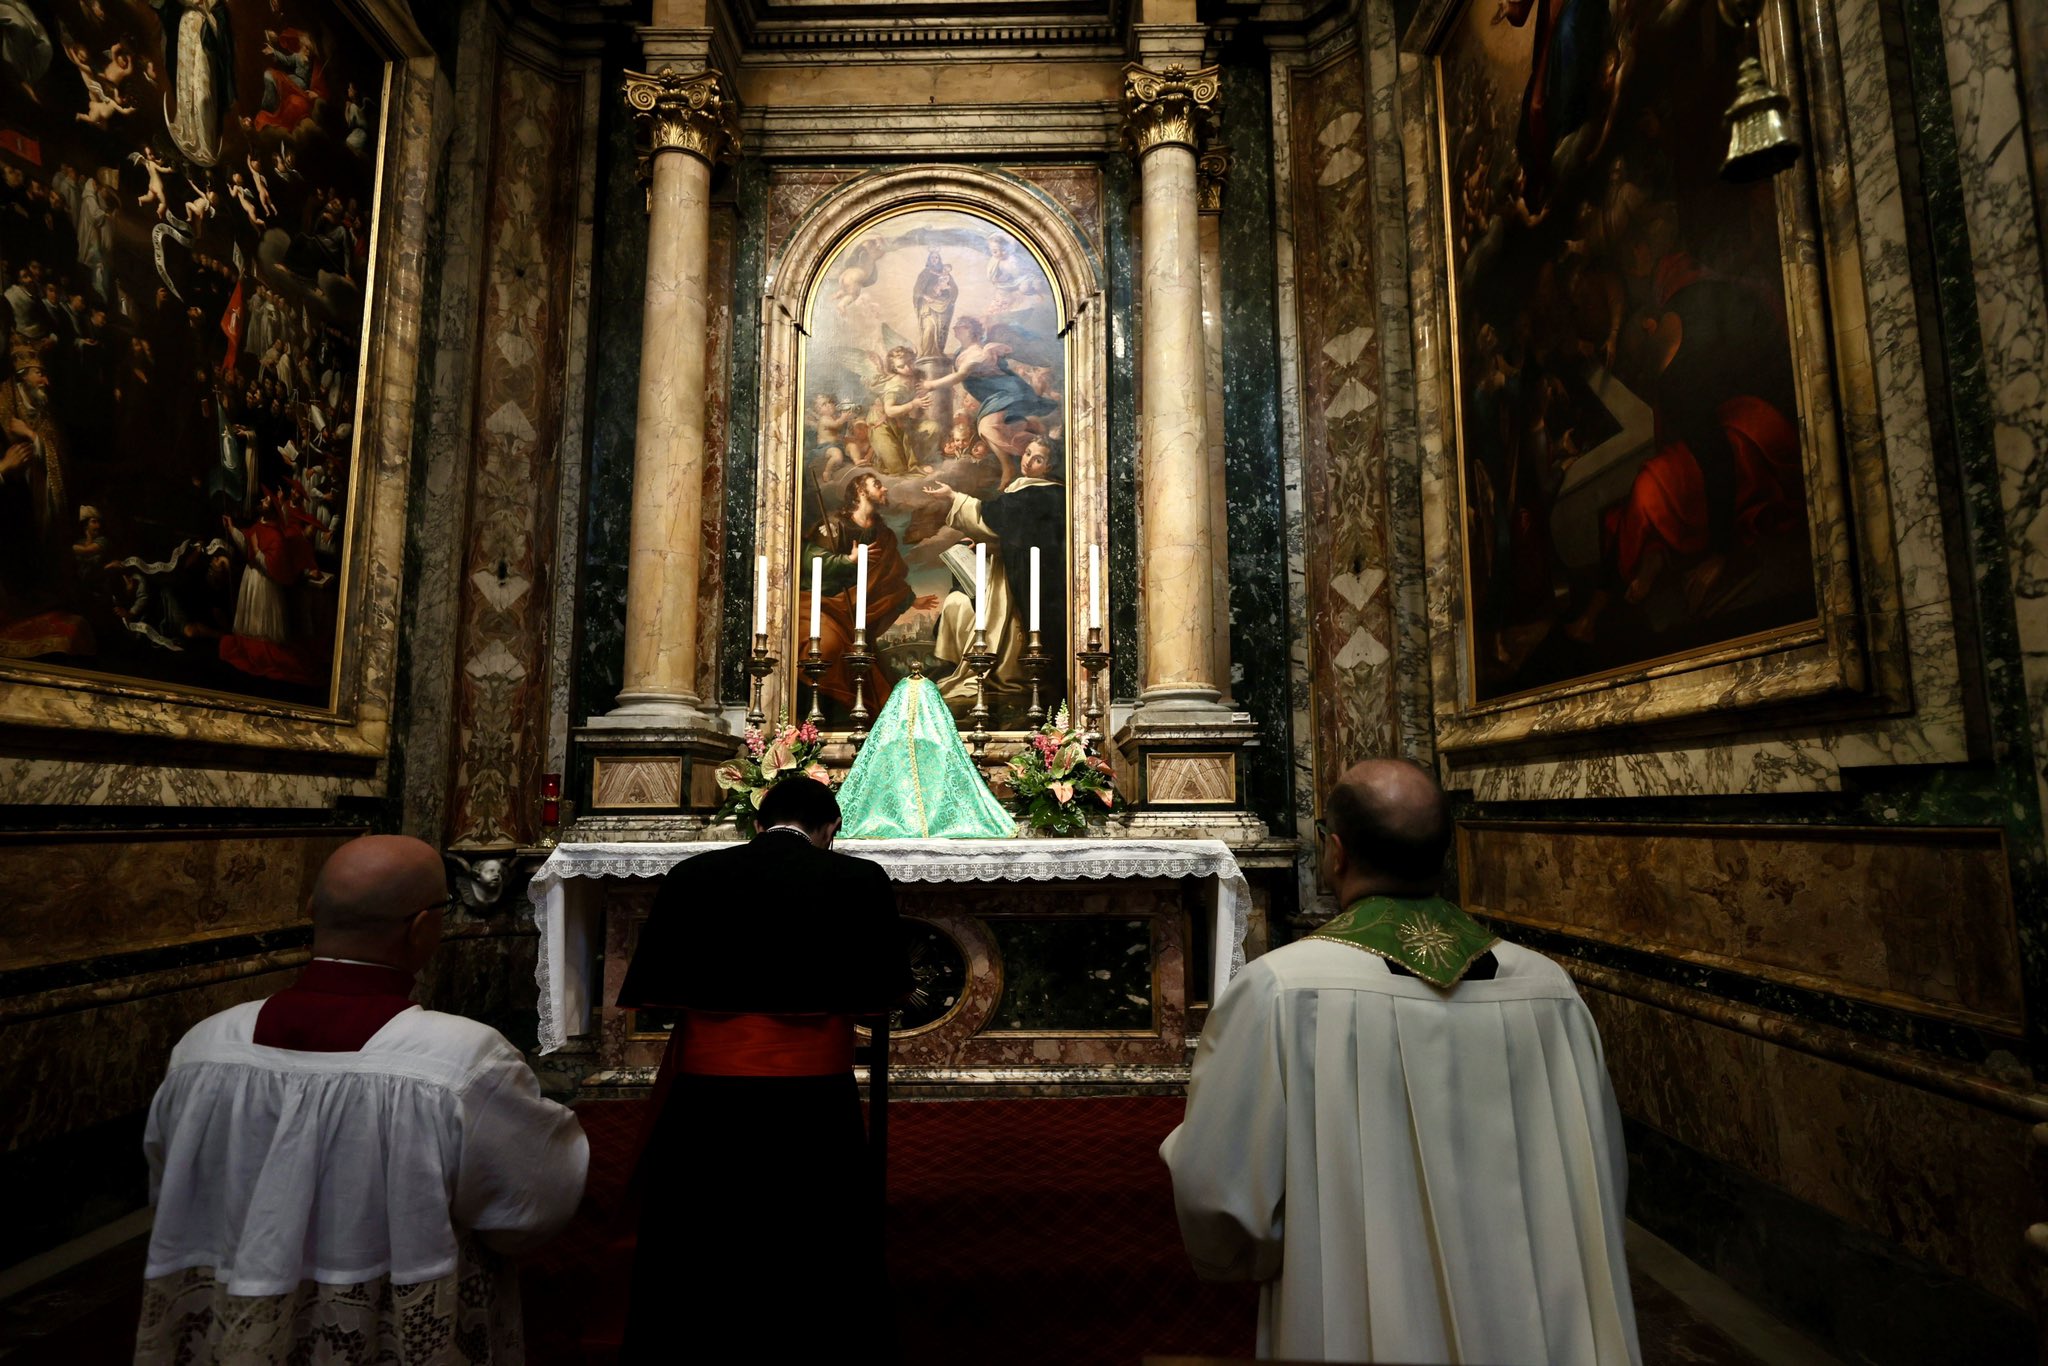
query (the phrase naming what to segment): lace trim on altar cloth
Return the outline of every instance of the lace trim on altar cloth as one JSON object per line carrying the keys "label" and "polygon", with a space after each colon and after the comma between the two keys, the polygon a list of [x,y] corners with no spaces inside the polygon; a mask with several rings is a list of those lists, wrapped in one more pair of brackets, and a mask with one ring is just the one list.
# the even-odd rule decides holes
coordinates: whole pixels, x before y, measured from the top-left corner
{"label": "lace trim on altar cloth", "polygon": [[[1087,880],[1152,877],[1217,879],[1217,894],[1232,926],[1229,977],[1243,969],[1251,890],[1229,846],[1217,840],[1068,839],[989,841],[947,840],[840,840],[835,848],[879,863],[893,880],[907,883]],[[660,878],[685,858],[731,846],[731,842],[707,841],[698,843],[591,843],[559,846],[532,878],[528,889],[532,918],[538,932],[539,1030],[540,1052],[549,1052],[567,1042],[556,1012],[566,965],[561,960],[560,925],[548,922],[564,914],[565,879]]]}
{"label": "lace trim on altar cloth", "polygon": [[520,1366],[525,1359],[517,1276],[486,1252],[466,1245],[456,1272],[431,1281],[395,1286],[386,1278],[344,1286],[302,1282],[294,1292],[269,1296],[230,1296],[211,1267],[194,1267],[146,1281],[135,1356],[136,1366],[177,1366],[198,1362],[231,1362],[241,1366],[323,1363],[346,1366]]}

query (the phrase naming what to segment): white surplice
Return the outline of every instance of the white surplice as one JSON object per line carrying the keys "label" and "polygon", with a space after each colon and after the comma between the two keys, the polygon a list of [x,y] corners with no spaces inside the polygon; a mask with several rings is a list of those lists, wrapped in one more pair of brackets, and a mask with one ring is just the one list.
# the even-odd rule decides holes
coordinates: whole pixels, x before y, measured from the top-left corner
{"label": "white surplice", "polygon": [[521,1357],[515,1278],[477,1243],[512,1251],[558,1232],[577,1211],[587,1171],[588,1143],[573,1113],[543,1097],[524,1058],[496,1030],[461,1017],[409,1006],[354,1052],[295,1051],[253,1043],[260,1000],[203,1020],[180,1041],[149,1113],[145,1137],[154,1219],[137,1361],[371,1361],[403,1363],[516,1363]]}
{"label": "white surplice", "polygon": [[1253,960],[1221,996],[1201,1033],[1184,1122],[1164,1142],[1184,1239],[1197,1271],[1207,1279],[1263,1281],[1258,1346],[1261,1357],[1507,1366],[1607,1366],[1640,1361],[1623,1248],[1625,1160],[1619,1117],[1595,1025],[1566,973],[1541,955],[1499,943],[1497,976],[1441,991],[1346,943],[1306,939]]}

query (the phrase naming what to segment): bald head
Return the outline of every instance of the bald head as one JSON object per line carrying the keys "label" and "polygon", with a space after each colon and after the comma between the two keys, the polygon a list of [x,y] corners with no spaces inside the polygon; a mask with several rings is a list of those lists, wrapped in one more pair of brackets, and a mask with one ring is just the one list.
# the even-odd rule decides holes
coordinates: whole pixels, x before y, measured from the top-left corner
{"label": "bald head", "polygon": [[1449,802],[1429,771],[1406,759],[1374,759],[1356,763],[1342,774],[1326,801],[1326,825],[1334,839],[1324,858],[1328,880],[1341,897],[1379,893],[1422,894],[1436,890],[1452,830]]}
{"label": "bald head", "polygon": [[[411,837],[372,835],[352,840],[332,854],[317,877],[311,901],[317,952],[340,955],[343,949],[403,945],[423,910],[445,903],[447,893],[441,857],[430,845]],[[389,961],[382,955],[370,955],[373,961]],[[433,937],[438,941],[438,913]]]}

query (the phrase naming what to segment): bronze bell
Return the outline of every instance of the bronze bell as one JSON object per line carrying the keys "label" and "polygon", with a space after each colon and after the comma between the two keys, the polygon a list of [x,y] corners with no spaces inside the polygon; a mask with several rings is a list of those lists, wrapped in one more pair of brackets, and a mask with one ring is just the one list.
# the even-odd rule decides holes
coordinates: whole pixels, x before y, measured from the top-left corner
{"label": "bronze bell", "polygon": [[1729,147],[1721,169],[1722,178],[1732,182],[1747,183],[1769,178],[1794,164],[1802,150],[1788,120],[1789,103],[1785,95],[1775,90],[1768,82],[1758,57],[1746,56],[1739,66],[1735,98],[1724,114],[1730,126]]}

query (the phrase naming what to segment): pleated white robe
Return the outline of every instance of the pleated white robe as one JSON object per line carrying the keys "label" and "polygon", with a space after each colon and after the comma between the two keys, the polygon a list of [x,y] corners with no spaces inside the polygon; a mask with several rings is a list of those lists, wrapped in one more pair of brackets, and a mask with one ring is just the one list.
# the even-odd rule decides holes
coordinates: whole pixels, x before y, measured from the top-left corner
{"label": "pleated white robe", "polygon": [[1605,1366],[1641,1360],[1623,1250],[1625,1160],[1619,1117],[1595,1025],[1568,976],[1550,960],[1508,944],[1497,945],[1498,976],[1440,991],[1347,944],[1308,939],[1254,959],[1224,992],[1201,1033],[1184,1121],[1163,1143],[1187,1250],[1204,1279],[1263,1281],[1258,1346],[1261,1357],[1507,1366]]}

